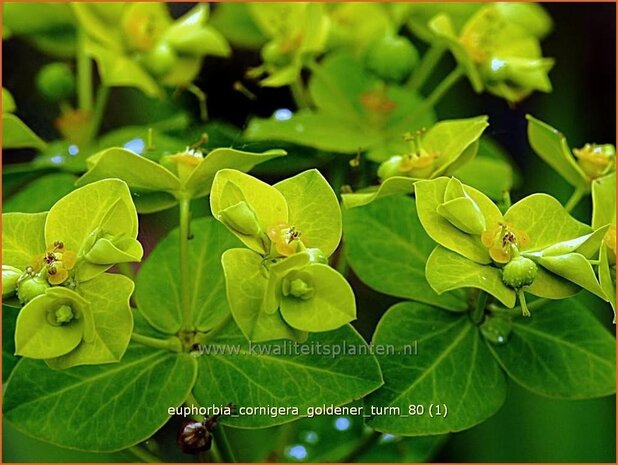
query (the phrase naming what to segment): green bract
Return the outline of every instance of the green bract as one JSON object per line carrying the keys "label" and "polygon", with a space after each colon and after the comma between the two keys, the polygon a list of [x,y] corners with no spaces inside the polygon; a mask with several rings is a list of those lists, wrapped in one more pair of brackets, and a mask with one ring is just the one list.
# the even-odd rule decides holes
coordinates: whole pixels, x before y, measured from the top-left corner
{"label": "green bract", "polygon": [[356,318],[355,299],[349,284],[342,276],[323,262],[337,249],[341,236],[341,215],[336,197],[330,186],[317,170],[310,170],[271,186],[239,171],[225,169],[218,172],[213,183],[210,201],[213,214],[250,249],[230,249],[223,253],[222,260],[226,282],[228,299],[233,316],[245,336],[250,340],[256,342],[285,338],[301,341],[307,338],[307,332],[327,331],[337,329]]}
{"label": "green bract", "polygon": [[216,172],[224,167],[247,171],[262,162],[287,154],[281,150],[271,150],[261,153],[246,152],[228,148],[219,148],[205,154],[198,150],[187,149],[174,155],[164,157],[160,164],[124,148],[109,148],[88,158],[89,171],[77,181],[77,185],[84,185],[94,181],[114,177],[124,180],[130,188],[138,211],[142,213],[150,213],[173,207],[180,198],[198,198],[208,195]]}
{"label": "green bract", "polygon": [[250,70],[249,75],[256,77],[264,74],[268,75],[261,82],[262,86],[278,87],[293,83],[300,79],[300,74],[307,60],[325,50],[329,21],[325,14],[324,5],[318,3],[290,2],[288,3],[250,3],[248,8],[256,24],[264,35],[270,39],[263,47],[261,53],[263,62],[262,66]]}
{"label": "green bract", "polygon": [[208,5],[202,4],[196,6],[182,17],[176,20],[172,19],[164,3],[117,4],[116,9],[108,9],[96,4],[76,3],[72,5],[77,20],[87,33],[86,46],[89,54],[97,63],[103,82],[106,86],[126,86],[137,87],[149,96],[162,96],[163,92],[159,83],[169,86],[185,86],[191,83],[200,69],[203,57],[207,55],[226,56],[230,54],[230,47],[219,32],[206,24],[209,13]]}
{"label": "green bract", "polygon": [[[591,228],[573,219],[556,200],[546,194],[534,194],[519,201],[502,215],[496,206],[482,193],[460,183],[456,179],[439,178],[431,181],[419,181],[416,185],[416,197],[419,217],[426,231],[439,245],[429,258],[427,265],[427,280],[438,293],[462,287],[477,287],[491,294],[508,307],[514,306],[516,292],[523,299],[522,289],[538,297],[563,298],[572,295],[581,287],[604,299],[608,299],[595,274],[591,262],[598,254],[608,227],[600,227],[593,232]],[[525,314],[527,309],[522,305]]]}
{"label": "green bract", "polygon": [[439,14],[430,21],[430,28],[438,38],[450,49],[460,66],[467,75],[475,91],[479,92],[486,90],[511,102],[520,101],[535,90],[546,92],[551,91],[551,85],[547,74],[554,64],[552,59],[543,58],[538,38],[526,25],[530,16],[536,16],[533,11],[526,12],[526,17],[517,17],[495,5],[489,4],[480,9],[466,21],[461,30],[457,31],[448,14]]}
{"label": "green bract", "polygon": [[364,205],[378,198],[386,196],[413,192],[414,181],[421,179],[431,179],[444,174],[451,174],[460,167],[475,157],[479,146],[479,139],[484,130],[488,125],[486,115],[474,118],[438,122],[426,131],[420,131],[413,135],[409,134],[406,138],[409,145],[408,149],[400,155],[396,155],[381,164],[378,170],[378,175],[381,181],[380,186],[368,188],[360,192],[341,195],[346,208]]}
{"label": "green bract", "polygon": [[435,119],[432,110],[417,115],[416,110],[422,102],[416,93],[397,85],[386,85],[379,79],[369,74],[358,60],[349,54],[337,53],[328,56],[320,65],[311,66],[312,75],[309,85],[309,92],[316,107],[315,111],[304,109],[297,112],[289,119],[278,119],[277,114],[271,119],[252,119],[245,133],[250,140],[278,140],[296,143],[328,151],[351,154],[366,150],[368,158],[375,161],[383,161],[394,154],[407,152],[408,146],[404,139],[405,134],[432,125]]}
{"label": "green bract", "polygon": [[591,188],[591,182],[615,171],[616,160],[615,147],[610,144],[586,144],[583,148],[571,150],[564,135],[549,125],[527,114],[528,124],[528,139],[535,152],[573,186],[582,191],[589,192]]}
{"label": "green bract", "polygon": [[13,148],[31,148],[44,149],[47,144],[29,128],[20,118],[13,114],[16,110],[14,99],[8,90],[2,87],[2,148],[8,149]]}
{"label": "green bract", "polygon": [[143,249],[137,239],[137,215],[126,184],[118,180],[104,180],[76,190],[62,198],[45,214],[8,213],[3,215],[3,296],[16,293],[23,306],[17,319],[15,337],[16,354],[31,358],[43,359],[54,368],[66,368],[77,365],[106,363],[120,360],[128,344],[134,322],[128,302],[133,290],[133,282],[124,276],[104,273],[116,263],[140,261]]}

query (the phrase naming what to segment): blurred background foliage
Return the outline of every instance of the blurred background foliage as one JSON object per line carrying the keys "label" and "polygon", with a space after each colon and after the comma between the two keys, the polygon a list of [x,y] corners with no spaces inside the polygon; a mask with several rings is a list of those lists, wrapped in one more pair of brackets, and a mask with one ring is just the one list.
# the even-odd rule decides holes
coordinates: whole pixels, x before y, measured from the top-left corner
{"label": "blurred background foliage", "polygon": [[[502,145],[524,174],[522,182],[513,194],[516,199],[533,192],[549,192],[564,203],[571,193],[571,187],[533,153],[527,142],[525,114],[530,113],[558,128],[567,135],[571,146],[581,146],[587,142],[615,142],[616,63],[615,58],[615,3],[544,3],[554,22],[554,30],[543,43],[544,55],[556,58],[556,64],[550,75],[554,90],[550,94],[536,93],[512,108],[503,100],[488,94],[475,95],[467,81],[460,82],[436,108],[441,119],[488,113],[491,125],[486,132]],[[578,401],[564,401],[541,398],[511,383],[507,401],[498,414],[479,426],[443,439],[426,441],[422,438],[405,439],[401,444],[383,444],[370,455],[357,459],[385,461],[395,460],[389,453],[393,448],[405,449],[406,441],[415,443],[414,453],[404,456],[409,461],[434,460],[444,462],[615,462],[615,397]],[[259,53],[236,47],[231,59],[207,58],[195,84],[208,94],[209,121],[225,121],[235,126],[237,131],[209,123],[208,131],[214,147],[220,140],[226,146],[238,136],[251,115],[269,117],[276,109],[293,107],[293,100],[287,88],[262,88],[255,84],[247,89],[257,97],[249,98],[235,88],[234,83],[243,79],[246,69],[260,63]],[[319,421],[301,420],[288,426],[246,432],[241,443],[234,444],[240,460],[331,461],[345,457],[345,451],[336,452],[336,448],[361,431],[362,425],[353,419],[326,418]],[[58,110],[33,91],[38,70],[51,59],[22,39],[3,41],[3,86],[9,89],[19,104],[19,115],[38,134],[47,141],[59,136],[51,123],[58,115]],[[135,89],[113,88],[103,123],[102,132],[128,125],[138,125],[170,118],[187,109],[194,120],[198,121],[199,109],[193,96],[183,95],[165,102],[149,99]],[[63,450],[27,437],[5,424],[3,431],[3,462],[120,462],[136,460],[131,453],[94,454]],[[383,313],[396,300],[374,293],[352,277],[360,308],[356,326],[367,339]],[[141,237],[148,251],[164,233],[175,225],[176,211],[142,216]],[[30,176],[14,172],[3,178],[3,195],[5,199]],[[28,150],[12,150],[3,154],[3,166],[28,161],[35,153]],[[175,425],[170,425],[157,434],[161,446],[173,440]],[[590,218],[590,199],[585,199],[573,213],[581,219]],[[175,3],[169,7],[175,17],[189,10],[193,4]],[[279,440],[284,456],[272,457],[265,448]],[[449,57],[434,75],[436,80],[455,66]],[[197,126],[184,136],[187,143],[192,143],[205,128]],[[207,198],[195,204],[195,215],[208,214]],[[164,458],[176,461],[192,461],[191,457],[174,454]],[[278,179],[287,174],[269,171],[266,178]],[[264,144],[249,144],[236,147],[252,150]],[[12,199],[15,208],[28,199]],[[611,327],[606,314],[598,317]],[[217,5],[212,9],[217,26]],[[425,46],[418,42],[421,53]]]}

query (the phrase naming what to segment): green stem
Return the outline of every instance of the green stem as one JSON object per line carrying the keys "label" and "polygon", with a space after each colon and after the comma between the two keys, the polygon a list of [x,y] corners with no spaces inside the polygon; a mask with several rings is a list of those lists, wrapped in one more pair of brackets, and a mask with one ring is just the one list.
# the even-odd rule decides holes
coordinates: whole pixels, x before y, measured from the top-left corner
{"label": "green stem", "polygon": [[436,67],[446,50],[445,46],[433,44],[423,56],[419,65],[409,80],[407,85],[411,90],[420,91],[424,84]]}
{"label": "green stem", "polygon": [[220,453],[223,463],[235,463],[236,461],[235,456],[227,438],[224,426],[219,424],[213,433],[217,448]]}
{"label": "green stem", "polygon": [[483,291],[480,291],[478,296],[474,310],[472,314],[472,321],[476,324],[478,324],[482,321],[486,307],[488,296],[487,292]]}
{"label": "green stem", "polygon": [[301,77],[299,75],[294,82],[290,84],[290,87],[294,101],[298,109],[305,109],[309,108],[309,104],[308,100]]}
{"label": "green stem", "polygon": [[232,315],[228,314],[218,325],[207,333],[200,337],[199,338],[198,342],[203,345],[209,342],[224,329],[226,328],[228,324],[232,321]]}
{"label": "green stem", "polygon": [[464,75],[464,71],[462,67],[458,66],[442,80],[438,86],[436,86],[429,96],[425,99],[412,115],[408,119],[412,121],[416,121],[429,110],[435,106],[442,98],[458,81]]}
{"label": "green stem", "polygon": [[202,122],[208,121],[207,100],[207,95],[198,87],[194,84],[190,84],[186,89],[191,93],[197,98],[200,112],[200,118]]}
{"label": "green stem", "polygon": [[155,455],[140,446],[136,445],[129,448],[128,450],[132,453],[139,459],[143,462],[148,463],[161,463],[161,459]]}
{"label": "green stem", "polygon": [[91,112],[93,107],[92,72],[92,66],[90,58],[86,53],[85,46],[86,37],[84,31],[80,29],[78,32],[77,53],[76,61],[78,106],[82,111]]}
{"label": "green stem", "polygon": [[163,349],[168,350],[175,352],[182,352],[182,345],[179,339],[175,337],[173,337],[166,339],[160,339],[142,335],[134,332],[131,336],[132,341],[143,345],[159,349]]}
{"label": "green stem", "polygon": [[182,312],[182,319],[183,325],[182,329],[186,331],[193,331],[192,312],[190,298],[190,284],[189,261],[189,250],[190,228],[191,217],[190,208],[190,199],[186,198],[181,198],[179,203],[180,213],[179,239],[180,281],[180,297]]}
{"label": "green stem", "polygon": [[571,212],[577,205],[583,197],[585,195],[585,191],[577,187],[568,200],[564,207],[568,212]]}
{"label": "green stem", "polygon": [[[487,308],[493,313],[501,313],[506,315],[515,316],[521,315],[522,311],[522,307],[519,305],[512,308],[507,308],[494,304],[489,304]],[[549,299],[543,298],[539,298],[531,303],[525,305],[528,309],[533,311],[543,307],[552,301]]]}
{"label": "green stem", "polygon": [[88,141],[91,141],[98,135],[103,118],[104,113],[109,96],[110,88],[106,86],[101,86],[98,91],[96,100],[92,114],[89,130]]}
{"label": "green stem", "polygon": [[354,462],[366,452],[371,449],[381,436],[381,432],[373,431],[370,435],[365,438],[360,444],[345,457],[339,462],[343,463],[350,463]]}

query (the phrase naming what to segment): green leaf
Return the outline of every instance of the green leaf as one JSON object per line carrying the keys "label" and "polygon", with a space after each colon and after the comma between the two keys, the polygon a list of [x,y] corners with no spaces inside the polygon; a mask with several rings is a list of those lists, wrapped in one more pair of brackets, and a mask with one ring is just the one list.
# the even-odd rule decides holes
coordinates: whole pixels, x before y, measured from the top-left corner
{"label": "green leaf", "polygon": [[[163,166],[124,148],[111,148],[95,154],[88,159],[89,169],[77,182],[77,186],[83,186],[90,183],[108,178],[120,178],[128,184],[136,201],[142,201],[150,196],[161,196],[160,190],[170,193],[179,191],[181,186],[179,179]],[[173,202],[174,198],[169,200]]]}
{"label": "green leaf", "polygon": [[610,268],[609,255],[612,253],[608,247],[604,245],[601,248],[599,255],[599,282],[609,300],[611,306],[614,313],[613,323],[616,324],[616,286],[615,273],[613,278]]}
{"label": "green leaf", "polygon": [[281,314],[286,322],[292,327],[302,331],[317,332],[334,330],[356,319],[356,306],[354,293],[348,282],[335,270],[328,265],[320,264],[312,264],[297,272],[291,272],[285,279],[292,281],[298,277],[304,281],[308,280],[313,293],[312,297],[305,299],[290,295],[282,297],[281,304]]}
{"label": "green leaf", "polygon": [[[58,240],[63,242],[67,250],[75,251],[78,255],[85,254],[96,244],[96,240],[104,236],[109,239],[113,238],[113,243],[117,246],[124,244],[126,239],[131,240],[126,244],[133,248],[138,228],[137,214],[127,184],[117,179],[106,179],[89,184],[72,192],[57,202],[50,210],[45,225],[45,236],[47,243],[51,244]],[[90,279],[112,266],[114,262],[107,264],[98,264],[83,262],[77,270],[80,280]],[[132,261],[138,261],[141,257],[141,246],[138,255]]]}
{"label": "green leaf", "polygon": [[601,298],[607,301],[608,298],[598,281],[592,266],[586,257],[579,253],[569,253],[564,255],[552,256],[543,256],[537,259],[538,264],[542,266],[549,271],[566,279],[591,292]]}
{"label": "green leaf", "polygon": [[242,151],[229,148],[218,148],[208,153],[204,159],[193,171],[183,187],[192,198],[196,198],[208,195],[211,189],[215,175],[220,170],[225,168],[234,169],[244,172],[249,171],[258,164],[276,158],[286,155],[286,151],[274,149],[261,153],[255,153]]}
{"label": "green leaf", "polygon": [[49,210],[57,200],[74,190],[75,180],[77,179],[74,175],[67,173],[53,173],[36,179],[28,184],[16,194],[10,197],[3,203],[3,212],[19,212],[30,213],[45,212]]}
{"label": "green leaf", "polygon": [[511,308],[515,305],[516,295],[514,290],[503,284],[501,271],[497,268],[492,266],[479,264],[441,246],[437,246],[430,256],[427,262],[426,275],[428,282],[436,292],[441,293],[461,288],[472,287],[484,290],[498,299],[506,306]]}
{"label": "green leaf", "polygon": [[507,161],[486,156],[482,156],[480,152],[475,158],[471,160],[463,166],[459,168],[452,174],[466,184],[479,190],[495,201],[502,200],[505,192],[509,192],[513,186],[514,182],[514,174],[512,166]]}
{"label": "green leaf", "polygon": [[[221,169],[215,176],[210,197],[210,203],[213,216],[218,219],[220,212],[226,208],[244,200],[254,211],[261,229],[265,233],[270,228],[280,224],[288,224],[288,206],[285,198],[277,189],[251,176],[236,170],[228,169]],[[268,252],[264,247],[264,243],[261,237],[243,235],[232,230],[246,246],[259,253],[264,254]]]}
{"label": "green leaf", "polygon": [[91,343],[84,341],[73,351],[65,355],[46,361],[51,368],[58,369],[64,369],[79,365],[91,365],[117,362],[121,360],[128,346],[133,328],[133,319],[129,301],[134,289],[134,283],[125,276],[113,274],[102,274],[87,282],[81,283],[78,288],[79,292],[88,302],[94,321],[94,339]]}
{"label": "green leaf", "polygon": [[[480,137],[484,130],[488,127],[487,116],[480,116],[473,118],[441,121],[431,127],[423,137],[422,140],[423,147],[438,156],[436,163],[437,165],[431,177],[440,176],[446,172],[453,169],[472,158],[476,155],[476,149],[468,153],[467,149],[471,148]],[[465,153],[466,157],[462,157]]]}
{"label": "green leaf", "polygon": [[41,150],[46,149],[46,143],[38,136],[20,119],[15,115],[6,113],[2,113],[2,148],[6,149],[25,148],[33,148]]}
{"label": "green leaf", "polygon": [[[443,177],[428,181],[420,181],[415,185],[418,215],[423,226],[431,238],[442,246],[454,251],[480,264],[487,264],[491,262],[488,251],[481,242],[480,236],[467,234],[451,224],[449,220],[438,214],[437,209],[445,200],[445,192],[450,178]],[[477,205],[484,217],[486,225],[490,228],[502,220],[502,214],[492,201],[482,193],[471,187],[465,186],[465,192]]]}
{"label": "green leaf", "polygon": [[615,172],[604,177],[594,180],[592,184],[593,214],[592,212],[592,228],[596,230],[601,227],[608,224],[616,224],[616,176]]}
{"label": "green leaf", "polygon": [[590,187],[586,176],[577,164],[564,135],[554,128],[530,115],[526,115],[528,122],[528,139],[533,149],[540,157],[563,177],[567,182],[576,187],[588,191]]}
{"label": "green leaf", "polygon": [[[508,209],[503,220],[509,225],[521,231],[525,231],[529,237],[529,243],[521,245],[520,250],[525,251],[537,250],[548,247],[558,242],[565,241],[591,233],[591,228],[573,218],[556,199],[546,194],[533,194],[521,200]],[[492,223],[488,222],[490,228]]]}
{"label": "green leaf", "polygon": [[221,259],[225,275],[227,298],[234,320],[246,338],[253,342],[260,342],[281,339],[289,339],[299,342],[306,340],[308,334],[290,327],[283,319],[279,312],[269,313],[262,311],[264,298],[267,293],[268,280],[264,273],[262,257],[253,251],[245,249],[230,249],[223,253]]}
{"label": "green leaf", "polygon": [[[366,344],[360,336],[351,326],[347,325],[336,331],[312,334],[306,344],[289,346],[290,342],[277,342],[249,345],[236,326],[230,323],[205,349],[210,351],[198,359],[199,375],[194,390],[195,397],[203,405],[232,403],[236,406],[289,406],[298,407],[300,416],[306,415],[306,408],[325,404],[343,405],[364,396],[382,385],[380,370],[375,358],[362,350],[367,350]],[[235,418],[222,418],[221,422],[231,426],[245,428],[260,428],[289,422],[297,418],[293,416],[246,415]],[[334,351],[344,350],[344,344],[349,350],[353,345],[356,354],[333,356]],[[323,347],[328,353],[304,355],[308,348]]]}
{"label": "green leaf", "polygon": [[579,399],[610,395],[614,393],[616,376],[615,339],[591,313],[585,300],[579,297],[573,299],[551,302],[536,310],[531,318],[513,320],[512,331],[506,344],[500,345],[490,345],[491,350],[511,378],[526,388],[538,394],[556,398]]}
{"label": "green leaf", "polygon": [[43,232],[47,216],[47,213],[38,213],[34,214],[26,213],[7,213],[2,215],[3,232],[2,241],[2,260],[4,265],[10,265],[22,270],[32,263],[35,255],[45,252],[46,248]]}
{"label": "green leaf", "polygon": [[253,118],[250,122],[244,135],[248,140],[265,141],[279,141],[290,142],[332,152],[343,153],[354,153],[359,150],[364,151],[379,141],[379,136],[374,129],[360,127],[358,123],[325,113],[317,113],[306,110],[300,110],[287,120]]}
{"label": "green leaf", "polygon": [[342,229],[341,210],[336,196],[332,188],[319,171],[312,169],[280,182],[273,186],[283,194],[287,203],[289,215],[288,224],[302,232],[301,240],[307,248],[318,248],[328,257],[335,251],[341,239]]}
{"label": "green leaf", "polygon": [[385,179],[378,187],[372,187],[353,193],[343,193],[341,196],[343,204],[345,208],[352,208],[367,205],[380,198],[394,195],[409,194],[414,192],[414,185],[417,180],[412,178],[400,176],[395,176]]}
{"label": "green leaf", "polygon": [[121,364],[79,367],[68,370],[50,370],[43,362],[23,359],[16,367],[6,388],[3,405],[5,418],[18,430],[44,441],[63,447],[97,452],[114,451],[126,448],[148,439],[169,420],[168,408],[179,406],[186,398],[195,382],[196,362],[186,354],[177,354],[140,346],[131,346]]}
{"label": "green leaf", "polygon": [[346,255],[352,269],[365,284],[380,292],[398,297],[407,298],[427,303],[449,310],[462,311],[467,308],[464,294],[458,292],[439,295],[430,287],[425,277],[425,264],[435,244],[423,229],[418,218],[414,200],[407,197],[390,197],[376,201],[367,207],[344,211],[344,240]]}
{"label": "green leaf", "polygon": [[14,113],[16,109],[15,102],[10,92],[2,86],[2,113]]}
{"label": "green leaf", "polygon": [[[188,284],[190,297],[190,305],[194,326],[200,331],[206,331],[215,327],[220,320],[230,313],[225,295],[224,278],[220,255],[229,248],[239,246],[240,242],[221,225],[212,218],[201,218],[193,221],[191,226],[193,238],[189,243],[189,272],[192,278]],[[177,227],[158,244],[141,267],[136,280],[136,300],[139,311],[152,326],[166,334],[175,334],[180,328],[182,315],[179,261],[179,232]]]}
{"label": "green leaf", "polygon": [[[408,414],[409,405],[423,405],[425,410],[423,415],[403,417],[392,415],[378,415],[368,420],[368,425],[377,430],[389,433],[418,436],[464,430],[481,422],[494,414],[503,403],[506,395],[506,384],[504,375],[482,339],[478,330],[466,315],[457,315],[422,304],[406,302],[391,307],[379,323],[373,338],[373,344],[394,345],[395,354],[378,356],[385,383],[383,387],[365,398],[365,404],[377,407],[400,407],[402,416]],[[448,409],[447,416],[430,418],[429,411],[431,404],[440,406],[441,410]],[[418,346],[418,353],[409,354],[411,346]]]}
{"label": "green leaf", "polygon": [[5,383],[11,373],[19,360],[19,358],[15,356],[15,332],[16,322],[20,309],[4,305],[2,307],[2,382]]}

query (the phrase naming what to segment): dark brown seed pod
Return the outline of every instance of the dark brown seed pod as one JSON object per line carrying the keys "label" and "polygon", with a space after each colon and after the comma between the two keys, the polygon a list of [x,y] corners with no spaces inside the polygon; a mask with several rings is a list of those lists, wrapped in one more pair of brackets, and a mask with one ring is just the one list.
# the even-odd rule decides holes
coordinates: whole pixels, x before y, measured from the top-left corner
{"label": "dark brown seed pod", "polygon": [[184,453],[196,455],[202,452],[208,451],[212,445],[212,436],[211,432],[206,425],[206,420],[202,422],[193,420],[184,420],[182,424],[177,436],[177,443],[181,446]]}

